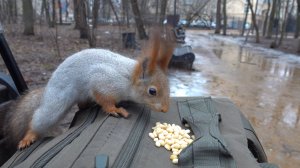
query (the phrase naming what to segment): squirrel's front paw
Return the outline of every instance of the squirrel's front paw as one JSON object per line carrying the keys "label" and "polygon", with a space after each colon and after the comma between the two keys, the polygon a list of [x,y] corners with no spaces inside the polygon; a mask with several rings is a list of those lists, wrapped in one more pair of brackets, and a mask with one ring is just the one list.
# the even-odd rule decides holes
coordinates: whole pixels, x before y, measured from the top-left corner
{"label": "squirrel's front paw", "polygon": [[128,111],[123,108],[118,108],[118,113],[122,115],[124,118],[128,118],[130,115],[130,113],[126,112]]}
{"label": "squirrel's front paw", "polygon": [[129,114],[124,108],[120,107],[120,108],[113,107],[109,107],[111,108],[106,108],[105,111],[110,114],[116,117],[120,117],[118,116],[121,115],[125,118],[128,118],[130,116],[130,112]]}
{"label": "squirrel's front paw", "polygon": [[30,130],[29,130],[24,137],[19,143],[18,145],[18,149],[21,150],[28,147],[37,140],[38,137],[37,134]]}

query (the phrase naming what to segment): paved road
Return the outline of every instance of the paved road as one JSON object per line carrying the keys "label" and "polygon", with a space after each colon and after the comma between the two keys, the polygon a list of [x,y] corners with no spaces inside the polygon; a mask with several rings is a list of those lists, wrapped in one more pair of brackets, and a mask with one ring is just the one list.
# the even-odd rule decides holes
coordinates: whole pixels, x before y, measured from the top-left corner
{"label": "paved road", "polygon": [[254,48],[250,46],[244,46],[243,48],[237,40],[230,37],[226,38],[211,35],[195,30],[189,30],[187,34],[186,42],[193,47],[193,51],[197,54],[194,66],[195,70],[192,72],[172,70],[170,79],[172,96],[205,96],[228,97],[235,103],[248,118],[253,125],[264,147],[270,162],[278,164],[282,168],[293,168],[300,165],[300,133],[299,129],[300,125],[299,119],[300,115],[300,56],[298,59],[296,56],[261,48]]}

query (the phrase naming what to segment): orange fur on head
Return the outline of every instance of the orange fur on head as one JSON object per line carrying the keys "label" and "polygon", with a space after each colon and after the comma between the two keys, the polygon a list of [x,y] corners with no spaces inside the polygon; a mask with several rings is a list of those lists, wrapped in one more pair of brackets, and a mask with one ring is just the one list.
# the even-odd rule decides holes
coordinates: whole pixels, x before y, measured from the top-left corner
{"label": "orange fur on head", "polygon": [[148,73],[151,75],[154,71],[156,68],[157,62],[157,58],[158,58],[161,45],[160,46],[161,40],[160,33],[159,29],[154,29],[151,34],[150,37],[150,44],[149,48],[150,52],[150,58],[148,68]]}
{"label": "orange fur on head", "polygon": [[[137,84],[136,83],[141,76],[144,71],[148,74],[146,75],[152,75],[157,67],[158,66],[166,73],[167,71],[169,62],[173,54],[173,51],[175,46],[174,39],[171,37],[170,39],[170,34],[166,34],[166,39],[162,38],[161,36],[161,32],[159,28],[153,28],[151,32],[147,47],[142,51],[142,55],[146,55],[139,59],[137,64],[135,67],[132,78],[134,84]],[[146,63],[146,66],[142,65]]]}
{"label": "orange fur on head", "polygon": [[135,67],[134,70],[132,77],[132,80],[133,84],[137,84],[137,82],[140,77],[142,72],[143,72],[142,61],[143,60],[139,59],[138,62]]}

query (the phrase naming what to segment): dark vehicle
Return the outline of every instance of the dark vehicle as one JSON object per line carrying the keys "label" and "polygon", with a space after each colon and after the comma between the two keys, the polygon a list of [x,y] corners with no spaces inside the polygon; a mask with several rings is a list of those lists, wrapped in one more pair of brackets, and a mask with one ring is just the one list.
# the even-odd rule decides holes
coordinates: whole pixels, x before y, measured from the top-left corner
{"label": "dark vehicle", "polygon": [[170,67],[186,68],[187,69],[192,70],[193,63],[195,59],[195,56],[192,50],[191,46],[183,46],[175,48],[173,55],[169,64]]}
{"label": "dark vehicle", "polygon": [[195,20],[191,22],[190,25],[192,27],[198,28],[209,29],[217,27],[215,26],[217,25],[213,22],[212,22],[205,20]]}

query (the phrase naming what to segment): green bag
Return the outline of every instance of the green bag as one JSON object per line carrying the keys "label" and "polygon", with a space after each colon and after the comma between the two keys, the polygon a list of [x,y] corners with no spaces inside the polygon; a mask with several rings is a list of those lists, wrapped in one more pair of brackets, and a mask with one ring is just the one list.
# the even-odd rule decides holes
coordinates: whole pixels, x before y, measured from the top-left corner
{"label": "green bag", "polygon": [[[169,112],[165,113],[151,112],[151,110],[143,105],[127,102],[121,104],[131,113],[131,117],[127,119],[113,117],[106,114],[97,105],[89,109],[80,111],[76,115],[70,128],[66,133],[54,138],[44,138],[23,151],[18,151],[1,167],[18,167],[22,168],[31,167],[112,167],[120,168],[131,167],[136,168],[143,167],[147,168],[168,167],[188,167],[211,168],[225,167],[232,168],[239,167],[244,168],[267,167],[274,168],[278,166],[267,163],[267,158],[249,122],[243,116],[229,99],[217,98],[190,97],[192,98],[172,98]],[[181,125],[181,124],[188,123],[196,137],[195,141],[182,151],[179,156],[179,161],[178,165],[173,164],[169,158],[171,153],[163,148],[157,148],[148,134],[156,122],[164,122]]]}

